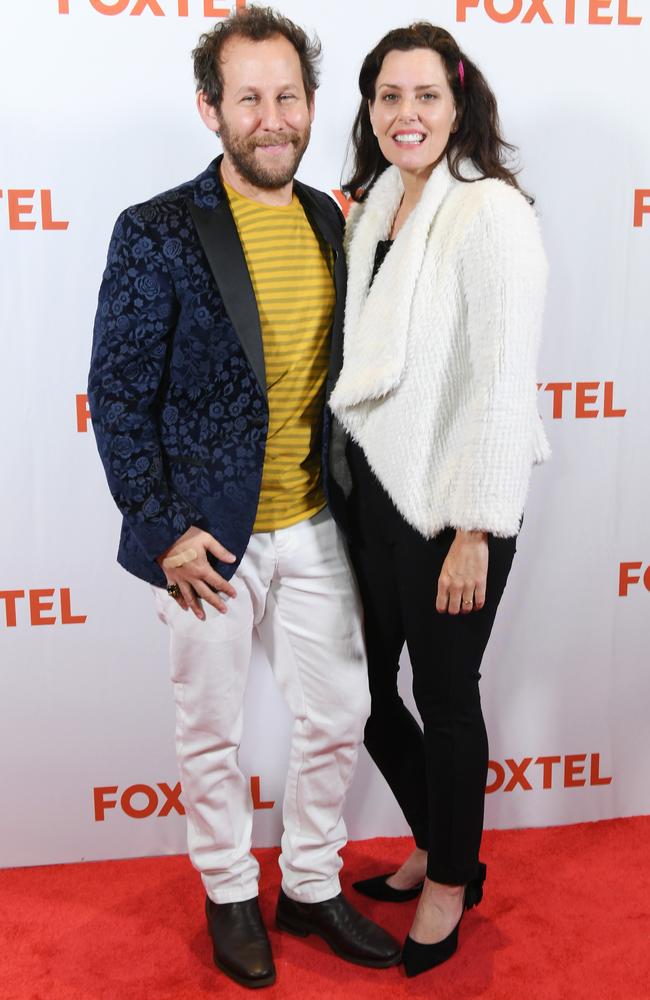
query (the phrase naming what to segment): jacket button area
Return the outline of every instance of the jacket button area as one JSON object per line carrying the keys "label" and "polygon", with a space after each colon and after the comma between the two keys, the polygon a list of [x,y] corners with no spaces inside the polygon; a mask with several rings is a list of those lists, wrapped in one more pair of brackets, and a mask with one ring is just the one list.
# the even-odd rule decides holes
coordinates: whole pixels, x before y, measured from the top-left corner
{"label": "jacket button area", "polygon": [[261,428],[265,426],[266,420],[265,416],[251,416],[249,419],[249,426],[254,427]]}

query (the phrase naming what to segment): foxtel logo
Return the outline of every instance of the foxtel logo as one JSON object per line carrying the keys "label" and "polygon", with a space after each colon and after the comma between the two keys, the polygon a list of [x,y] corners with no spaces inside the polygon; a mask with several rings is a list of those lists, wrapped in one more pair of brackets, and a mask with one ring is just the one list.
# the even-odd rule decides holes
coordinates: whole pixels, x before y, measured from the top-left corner
{"label": "foxtel logo", "polygon": [[54,218],[52,203],[52,193],[50,189],[42,189],[37,193],[37,189],[19,189],[11,188],[6,190],[0,189],[0,199],[3,199],[7,209],[8,225],[9,230],[34,230],[38,227],[44,230],[67,230],[69,226],[69,221]]}
{"label": "foxtel logo", "polygon": [[[155,815],[159,818],[163,818],[173,813],[184,816],[185,810],[180,797],[182,793],[181,783],[177,782],[173,787],[163,781],[154,786],[143,784],[133,784],[124,789],[118,798],[119,786],[98,786],[93,788],[94,818],[96,822],[105,821],[107,810],[118,809],[131,819],[144,819]],[[255,810],[274,808],[275,800],[263,800],[261,792],[260,776],[251,776],[250,783],[252,804]]]}
{"label": "foxtel logo", "polygon": [[522,24],[536,23],[538,19],[545,24],[554,24],[575,25],[577,16],[580,23],[586,23],[590,25],[617,25],[639,26],[643,19],[641,15],[633,15],[629,13],[630,0],[525,0],[485,0],[456,0],[456,21],[466,23],[468,10],[481,8],[490,19],[498,23],[505,24],[520,20]]}
{"label": "foxtel logo", "polygon": [[[596,382],[584,382],[565,382],[537,383],[538,390],[552,395],[552,419],[561,419],[565,416],[573,416],[577,419],[592,419],[602,416],[602,418],[620,418],[626,416],[627,408],[617,408],[614,401],[614,381]],[[565,409],[565,394],[568,394],[569,404]]]}
{"label": "foxtel logo", "polygon": [[[122,14],[128,11],[130,16],[140,16],[146,11],[157,17],[171,16],[186,17],[190,16],[190,7],[192,15],[199,15],[202,11],[203,17],[226,18],[231,14],[231,8],[215,5],[215,0],[85,0],[97,13],[107,16],[112,16]],[[69,15],[71,3],[74,9],[83,6],[83,0],[57,0],[59,14]],[[243,9],[246,5],[246,0],[237,0],[236,9]]]}
{"label": "foxtel logo", "polygon": [[634,228],[641,228],[644,224],[646,215],[650,215],[650,189],[636,189],[634,199]]}
{"label": "foxtel logo", "polygon": [[20,602],[26,601],[26,607],[21,604],[21,619],[31,626],[82,624],[87,620],[86,614],[73,614],[70,588],[40,588],[27,590],[21,589],[0,591],[0,604],[4,601],[4,624],[8,627],[16,627],[19,619],[18,608]]}
{"label": "foxtel logo", "polygon": [[650,592],[650,565],[648,565],[642,575],[643,565],[642,561],[634,561],[630,562],[621,562],[619,568],[619,596],[624,597],[628,597],[629,586],[638,584],[642,581],[646,590]]}
{"label": "foxtel logo", "polygon": [[88,424],[91,418],[87,394],[77,394],[75,402],[76,414],[76,424],[78,433],[86,433],[88,430]]}
{"label": "foxtel logo", "polygon": [[[489,761],[486,794],[498,791],[511,792],[517,788],[527,791],[533,790],[534,786],[546,790],[556,787],[570,788],[610,785],[613,779],[609,776],[601,775],[600,753],[577,754],[531,757],[526,757],[520,760],[506,759],[503,764],[495,761]],[[531,773],[530,767],[538,769]]]}

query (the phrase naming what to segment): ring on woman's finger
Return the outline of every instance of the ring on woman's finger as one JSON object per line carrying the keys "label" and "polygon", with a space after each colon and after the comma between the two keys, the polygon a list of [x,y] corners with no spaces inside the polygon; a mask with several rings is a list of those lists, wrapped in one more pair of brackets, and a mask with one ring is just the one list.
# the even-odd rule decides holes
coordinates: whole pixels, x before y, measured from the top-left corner
{"label": "ring on woman's finger", "polygon": [[177,599],[181,597],[182,595],[180,586],[176,583],[168,583],[166,587],[167,592],[172,598]]}
{"label": "ring on woman's finger", "polygon": [[474,603],[473,599],[471,600],[463,600],[461,604],[465,607],[472,607]]}

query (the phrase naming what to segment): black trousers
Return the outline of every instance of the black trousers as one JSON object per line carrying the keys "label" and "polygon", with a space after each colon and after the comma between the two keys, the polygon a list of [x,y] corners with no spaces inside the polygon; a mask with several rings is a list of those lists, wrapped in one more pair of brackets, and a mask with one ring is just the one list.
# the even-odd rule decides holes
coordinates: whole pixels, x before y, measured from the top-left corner
{"label": "black trousers", "polygon": [[[354,484],[351,499],[351,555],[363,601],[372,708],[365,732],[365,745],[390,786],[412,830],[417,846],[428,852],[427,876],[433,881],[461,885],[477,877],[488,763],[488,743],[479,694],[480,666],[515,553],[516,538],[501,539],[490,536],[486,602],[482,610],[455,616],[435,612],[438,577],[456,531],[448,528],[432,539],[426,539],[405,522],[367,465],[363,452],[350,442],[347,454]],[[399,656],[406,641],[412,666],[414,699],[423,722],[423,731],[397,693]]]}

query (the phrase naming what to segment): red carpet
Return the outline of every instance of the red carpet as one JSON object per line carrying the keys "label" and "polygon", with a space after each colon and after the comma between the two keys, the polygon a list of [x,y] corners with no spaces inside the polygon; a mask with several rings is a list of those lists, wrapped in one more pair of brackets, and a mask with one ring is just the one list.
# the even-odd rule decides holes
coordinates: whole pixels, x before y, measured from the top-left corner
{"label": "red carpet", "polygon": [[[438,1000],[583,1000],[649,1000],[650,988],[650,816],[557,828],[486,833],[483,853],[489,867],[484,903],[464,916],[458,953],[444,966],[409,981],[400,968],[381,971],[353,967],[336,958],[316,938],[298,939],[270,930],[278,972],[277,985],[255,994],[232,983],[214,968],[202,911],[203,899],[199,879],[184,856],[0,871],[0,1000],[194,1000],[259,996],[287,1000],[314,1000],[434,997]],[[351,844],[345,849],[344,889],[355,879],[385,870],[410,850],[407,839],[378,839]],[[397,906],[366,901],[350,890],[358,906],[401,939],[407,931],[416,902]],[[274,848],[256,852],[262,863],[262,908],[270,928],[279,879]]]}

